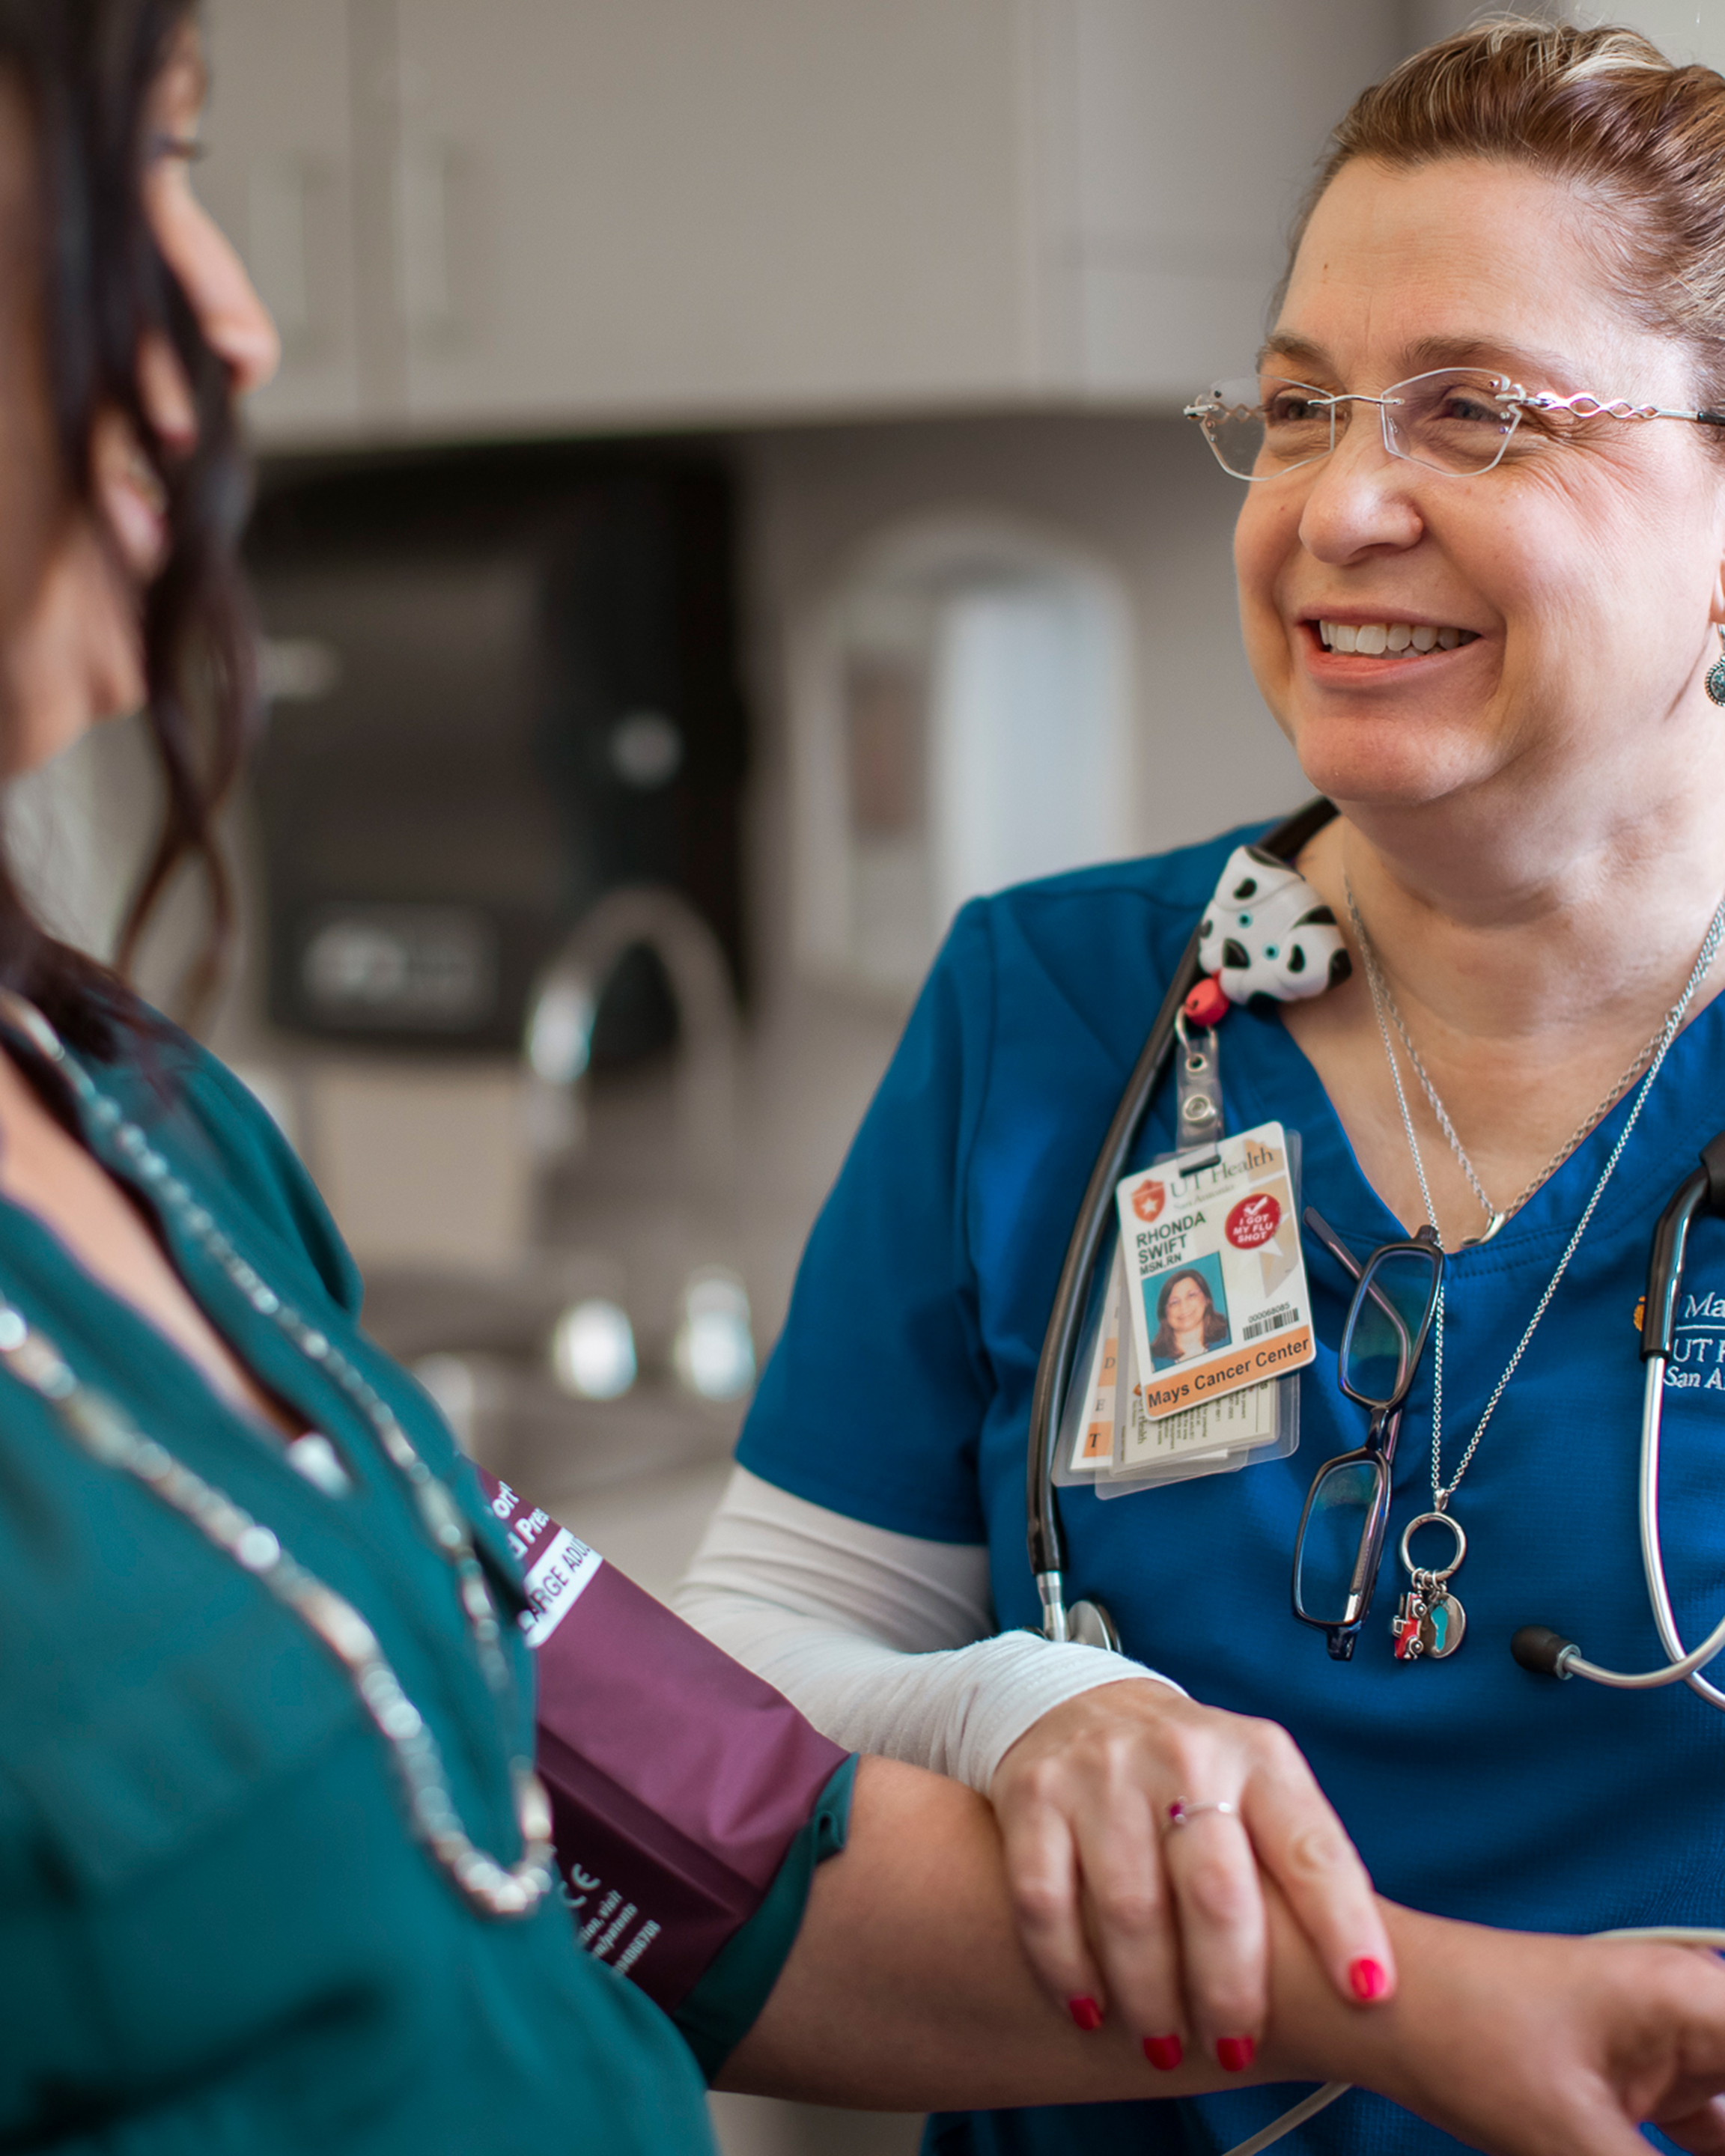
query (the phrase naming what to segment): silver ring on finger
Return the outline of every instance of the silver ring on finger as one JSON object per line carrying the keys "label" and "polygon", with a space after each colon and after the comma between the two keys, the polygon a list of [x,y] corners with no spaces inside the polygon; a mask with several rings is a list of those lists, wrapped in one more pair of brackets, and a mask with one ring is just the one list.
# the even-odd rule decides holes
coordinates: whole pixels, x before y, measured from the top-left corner
{"label": "silver ring on finger", "polygon": [[1230,1800],[1206,1800],[1196,1801],[1183,1797],[1177,1797],[1167,1805],[1165,1815],[1164,1835],[1183,1827],[1198,1816],[1206,1814],[1230,1817],[1238,1816],[1237,1806]]}

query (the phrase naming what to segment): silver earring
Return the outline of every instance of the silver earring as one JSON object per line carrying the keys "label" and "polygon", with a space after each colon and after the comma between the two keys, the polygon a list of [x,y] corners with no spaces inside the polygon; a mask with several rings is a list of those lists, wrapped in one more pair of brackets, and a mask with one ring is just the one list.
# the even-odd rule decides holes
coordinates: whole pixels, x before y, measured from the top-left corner
{"label": "silver earring", "polygon": [[1725,624],[1718,627],[1722,646],[1721,655],[1709,670],[1705,678],[1705,685],[1707,695],[1716,706],[1725,707]]}

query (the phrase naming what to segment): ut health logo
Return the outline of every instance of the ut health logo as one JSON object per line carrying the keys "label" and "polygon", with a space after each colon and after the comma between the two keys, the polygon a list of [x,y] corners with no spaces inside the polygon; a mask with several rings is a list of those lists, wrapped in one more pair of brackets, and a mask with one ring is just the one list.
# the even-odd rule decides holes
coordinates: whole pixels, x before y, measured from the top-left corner
{"label": "ut health logo", "polygon": [[1131,1203],[1134,1212],[1139,1219],[1147,1224],[1154,1223],[1165,1208],[1167,1198],[1166,1187],[1161,1181],[1146,1178],[1132,1193]]}

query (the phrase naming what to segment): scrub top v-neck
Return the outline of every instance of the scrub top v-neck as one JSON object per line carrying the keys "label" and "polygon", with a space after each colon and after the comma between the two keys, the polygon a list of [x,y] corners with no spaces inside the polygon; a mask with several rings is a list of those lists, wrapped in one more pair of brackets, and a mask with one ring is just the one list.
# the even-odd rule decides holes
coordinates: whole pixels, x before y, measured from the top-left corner
{"label": "scrub top v-neck", "polygon": [[[1406,1405],[1384,1573],[1353,1661],[1338,1664],[1290,1612],[1290,1563],[1303,1498],[1317,1466],[1361,1442],[1366,1416],[1338,1391],[1335,1352],[1352,1284],[1333,1257],[1307,1235],[1318,1357],[1301,1375],[1301,1443],[1291,1457],[1111,1500],[1063,1489],[1069,1592],[1097,1594],[1120,1622],[1125,1649],[1213,1706],[1278,1720],[1294,1733],[1386,1895],[1482,1922],[1567,1931],[1725,1919],[1725,1813],[1715,1712],[1681,1686],[1644,1696],[1550,1683],[1515,1666],[1508,1640],[1524,1623],[1550,1623],[1619,1667],[1662,1661],[1642,1587],[1635,1491],[1642,1378],[1635,1320],[1656,1216],[1725,1117],[1725,998],[1678,1037],[1596,1214],[1451,1504],[1467,1535],[1465,1644],[1442,1663],[1398,1663],[1389,1625],[1404,1580],[1394,1553],[1403,1526],[1430,1506],[1430,1356]],[[1036,1629],[1040,1614],[1025,1550],[1024,1476],[1030,1389],[1059,1267],[1095,1152],[1163,992],[1238,833],[1199,848],[1025,886],[967,907],[957,919],[814,1234],[738,1453],[748,1469],[809,1500],[897,1532],[988,1547],[999,1624]],[[1693,1231],[1666,1404],[1663,1518],[1676,1614],[1691,1639],[1712,1628],[1725,1591],[1725,1222],[1706,1219]],[[1553,1271],[1629,1111],[1625,1101],[1489,1244],[1455,1254],[1446,1278],[1444,1473],[1450,1475]],[[1302,1137],[1302,1192],[1358,1255],[1404,1231],[1366,1181],[1322,1084],[1271,1005],[1233,1011],[1218,1034],[1230,1130],[1276,1119]],[[1282,2108],[1286,2092],[1238,2092],[1194,2102],[1060,2109],[938,2121],[941,2150],[1048,2156],[1226,2148]],[[1450,2148],[1448,2136],[1358,2093],[1301,2130],[1302,2147],[1344,2153]],[[1160,1097],[1132,1165],[1172,1148],[1171,1099]]]}
{"label": "scrub top v-neck", "polygon": [[[530,1919],[492,1922],[475,1914],[408,1833],[393,1764],[344,1672],[295,1616],[148,1491],[77,1450],[46,1402],[0,1373],[0,2144],[167,2156],[221,2148],[379,2156],[444,2148],[479,2153],[567,2143],[653,2156],[710,2150],[701,2073],[674,2025],[633,1985],[578,1950],[569,1913],[552,1894]],[[458,1811],[475,1841],[511,1859],[518,1845],[507,1760],[532,1752],[532,1674],[525,1645],[509,1638],[513,1693],[501,1707],[480,1670],[450,1573],[355,1404],[259,1312],[170,1217],[162,1231],[186,1286],[257,1379],[330,1440],[352,1477],[349,1494],[333,1497],[294,1471],[280,1441],[221,1399],[150,1321],[93,1281],[38,1218],[0,1202],[0,1291],[59,1348],[79,1376],[272,1529],[294,1555],[360,1609],[435,1735]],[[429,1400],[358,1329],[359,1280],[316,1194],[255,1100],[191,1045],[169,1040],[136,1060],[90,1067],[265,1280],[322,1328],[393,1409],[424,1458],[452,1486],[505,1594],[515,1568],[473,1478]]]}

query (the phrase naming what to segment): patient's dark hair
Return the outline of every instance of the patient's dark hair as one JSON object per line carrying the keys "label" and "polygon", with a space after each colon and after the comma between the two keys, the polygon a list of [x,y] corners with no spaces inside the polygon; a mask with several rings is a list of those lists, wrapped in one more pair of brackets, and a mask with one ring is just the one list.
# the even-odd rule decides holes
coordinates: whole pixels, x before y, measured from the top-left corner
{"label": "patient's dark hair", "polygon": [[[149,723],[164,780],[164,821],[126,921],[118,964],[128,966],[150,911],[182,865],[201,869],[209,896],[209,942],[186,988],[194,1009],[212,988],[231,932],[232,893],[212,826],[241,762],[254,704],[253,646],[237,544],[249,496],[226,367],[206,344],[188,302],[159,252],[144,210],[149,95],[196,0],[0,0],[0,64],[23,90],[33,122],[49,367],[60,453],[73,494],[90,498],[92,429],[105,407],[125,413],[167,486],[169,555],[143,603],[142,632]],[[48,934],[33,916],[10,865],[0,851],[0,982],[31,998],[72,1043],[99,1055],[114,1053],[121,1029],[148,1028],[145,1011],[116,974]],[[144,411],[137,380],[139,345],[149,330],[165,333],[186,369],[198,409],[198,443],[191,455],[167,461]]]}

